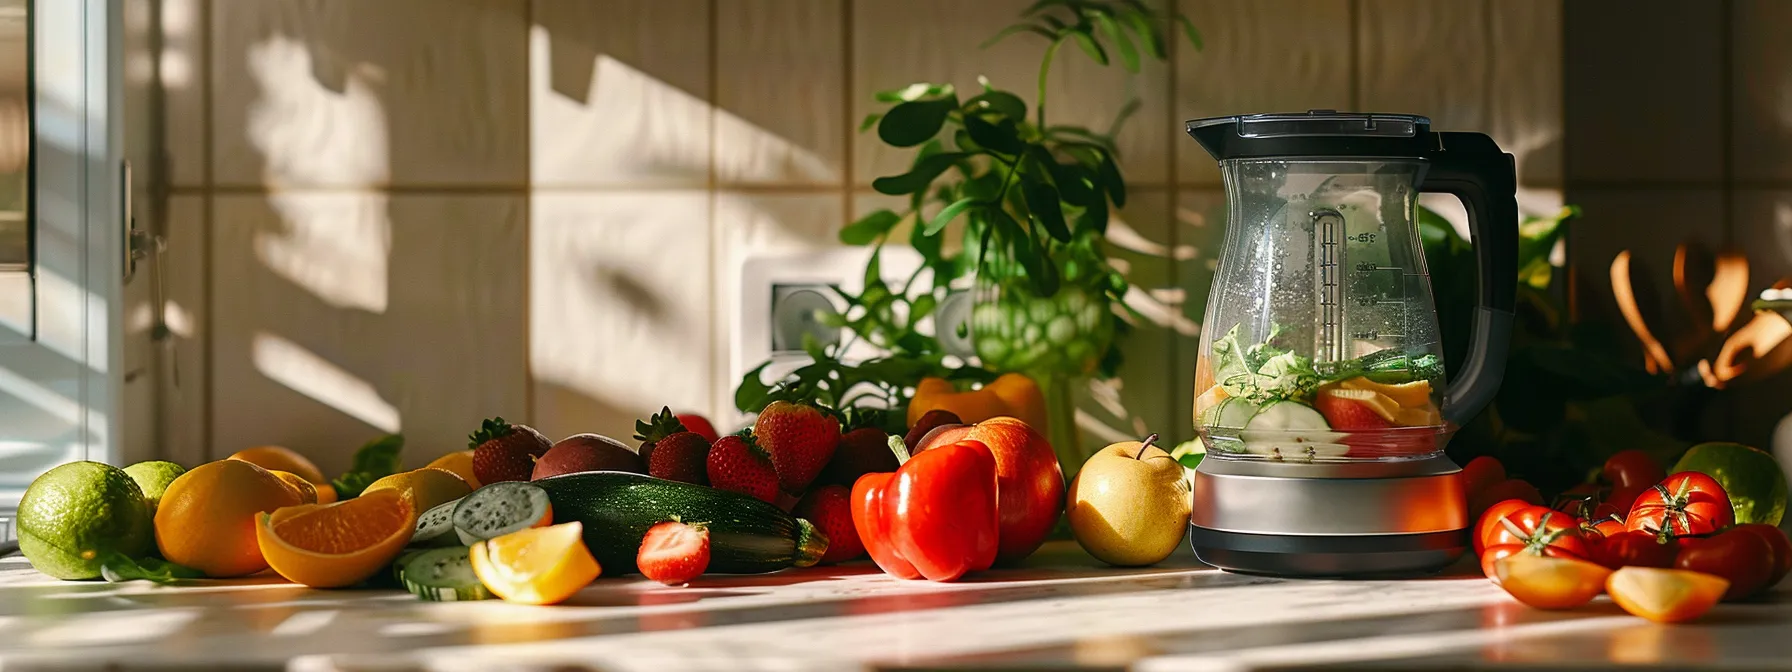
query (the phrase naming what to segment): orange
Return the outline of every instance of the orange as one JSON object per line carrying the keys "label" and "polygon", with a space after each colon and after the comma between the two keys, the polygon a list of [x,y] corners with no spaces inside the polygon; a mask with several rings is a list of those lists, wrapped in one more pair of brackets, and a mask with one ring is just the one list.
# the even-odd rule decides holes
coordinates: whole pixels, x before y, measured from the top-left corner
{"label": "orange", "polygon": [[290,472],[274,470],[269,471],[296,491],[300,497],[301,503],[309,504],[318,503],[319,494],[316,486],[297,475]]}
{"label": "orange", "polygon": [[552,526],[527,529],[476,543],[470,548],[470,560],[475,574],[490,591],[507,601],[541,605],[558,603],[572,596],[599,576],[602,569],[582,541],[582,525],[575,521]]}
{"label": "orange", "polygon": [[461,477],[470,488],[475,490],[483,486],[473,473],[473,450],[464,450],[446,454],[429,463],[425,468],[439,468],[452,472]]}
{"label": "orange", "polygon": [[226,459],[201,465],[175,479],[166,490],[154,517],[155,537],[163,557],[172,562],[199,570],[212,577],[234,577],[256,573],[268,567],[256,541],[255,514],[301,504],[302,499],[298,491],[273,473],[246,461]]}
{"label": "orange", "polygon": [[389,566],[413,535],[417,514],[409,496],[401,490],[390,488],[334,504],[294,506],[259,515],[256,533],[259,548],[270,566],[285,579],[311,587],[330,588],[354,585]]}
{"label": "orange", "polygon": [[329,504],[338,501],[338,496],[334,486],[330,483],[314,483],[316,492],[316,503],[321,504]]}
{"label": "orange", "polygon": [[390,475],[377,480],[365,489],[364,494],[387,489],[394,489],[411,494],[415,508],[420,511],[426,511],[438,505],[466,496],[472,490],[461,477],[446,469],[425,467],[421,469]]}
{"label": "orange", "polygon": [[295,451],[280,446],[263,446],[241,450],[231,455],[228,459],[245,461],[269,470],[275,470],[291,472],[314,484],[329,482],[315,464]]}

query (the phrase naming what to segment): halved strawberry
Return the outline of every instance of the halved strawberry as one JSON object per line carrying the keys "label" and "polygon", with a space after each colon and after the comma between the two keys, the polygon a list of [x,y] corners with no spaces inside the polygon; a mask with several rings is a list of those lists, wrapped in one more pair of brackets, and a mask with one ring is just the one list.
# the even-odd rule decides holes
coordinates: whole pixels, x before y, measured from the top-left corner
{"label": "halved strawberry", "polygon": [[1332,429],[1347,431],[1374,430],[1393,428],[1393,423],[1378,407],[1386,397],[1375,392],[1364,390],[1336,388],[1323,388],[1315,398],[1314,406],[1325,418]]}
{"label": "halved strawberry", "polygon": [[644,536],[637,558],[637,568],[646,578],[668,585],[682,585],[704,573],[710,560],[710,540],[707,528],[700,524],[689,524],[678,521],[667,521],[653,525]]}

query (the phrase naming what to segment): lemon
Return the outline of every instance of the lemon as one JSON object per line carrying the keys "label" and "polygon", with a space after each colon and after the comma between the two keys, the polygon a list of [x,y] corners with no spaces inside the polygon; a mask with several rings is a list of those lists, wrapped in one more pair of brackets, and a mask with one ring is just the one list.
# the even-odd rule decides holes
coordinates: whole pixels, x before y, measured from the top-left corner
{"label": "lemon", "polygon": [[507,601],[531,604],[554,604],[569,598],[600,575],[601,568],[582,541],[582,525],[576,521],[539,528],[531,528],[476,543],[470,548],[470,561],[475,574],[490,591]]}
{"label": "lemon", "polygon": [[441,468],[426,467],[421,469],[394,474],[378,479],[368,486],[362,495],[384,489],[394,489],[411,494],[415,505],[419,511],[425,511],[438,505],[458,499],[470,493],[472,489],[458,474]]}
{"label": "lemon", "polygon": [[102,561],[112,552],[135,558],[146,554],[154,540],[152,518],[141,488],[124,470],[100,462],[82,461],[57,466],[35,479],[22,495],[16,515],[20,550],[37,570],[61,580],[99,579]]}

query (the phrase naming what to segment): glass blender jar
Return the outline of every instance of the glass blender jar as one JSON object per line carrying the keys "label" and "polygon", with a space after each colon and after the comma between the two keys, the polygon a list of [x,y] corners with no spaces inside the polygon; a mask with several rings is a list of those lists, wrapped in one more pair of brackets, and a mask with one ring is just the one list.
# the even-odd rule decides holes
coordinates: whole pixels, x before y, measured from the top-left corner
{"label": "glass blender jar", "polygon": [[[1194,419],[1208,456],[1196,470],[1191,542],[1201,560],[1224,569],[1277,575],[1332,576],[1418,572],[1438,569],[1458,558],[1468,545],[1466,503],[1459,470],[1442,452],[1449,435],[1493,398],[1503,372],[1515,300],[1518,209],[1513,159],[1482,133],[1434,133],[1424,116],[1320,112],[1250,115],[1190,121],[1187,131],[1220,162],[1228,204],[1227,232],[1208,303],[1195,378]],[[1461,370],[1446,376],[1434,303],[1414,213],[1420,192],[1453,193],[1466,204],[1479,268],[1479,296],[1470,353]]]}

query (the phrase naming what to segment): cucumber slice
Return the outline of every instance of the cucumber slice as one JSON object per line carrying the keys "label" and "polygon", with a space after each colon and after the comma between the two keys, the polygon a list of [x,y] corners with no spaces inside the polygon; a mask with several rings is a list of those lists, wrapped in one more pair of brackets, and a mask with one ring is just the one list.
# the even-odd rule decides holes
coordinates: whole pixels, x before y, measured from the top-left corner
{"label": "cucumber slice", "polygon": [[1256,406],[1240,398],[1232,397],[1223,400],[1208,410],[1203,419],[1203,424],[1210,428],[1243,429],[1258,414],[1259,410]]}
{"label": "cucumber slice", "polygon": [[470,549],[464,545],[424,550],[401,561],[398,572],[400,580],[408,591],[426,601],[465,601],[491,599],[492,595],[474,573],[470,560]]}
{"label": "cucumber slice", "polygon": [[1264,406],[1248,421],[1240,435],[1246,452],[1283,460],[1310,460],[1315,458],[1344,456],[1350,449],[1341,442],[1345,434],[1330,431],[1330,426],[1319,412],[1307,405],[1291,401],[1277,401]]}
{"label": "cucumber slice", "polygon": [[501,482],[487,485],[462,498],[455,504],[452,517],[453,527],[462,544],[468,545],[525,529],[548,525],[552,520],[552,510],[547,492],[538,486],[523,482]]}
{"label": "cucumber slice", "polygon": [[433,547],[459,544],[453,522],[454,507],[461,499],[457,499],[433,507],[419,516],[416,529],[408,546],[417,547]]}

